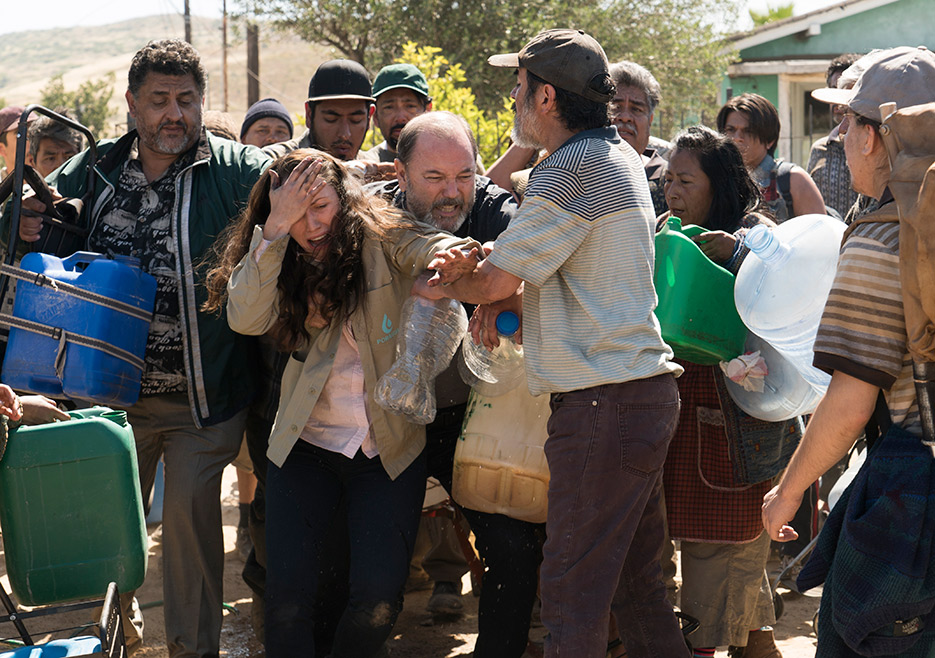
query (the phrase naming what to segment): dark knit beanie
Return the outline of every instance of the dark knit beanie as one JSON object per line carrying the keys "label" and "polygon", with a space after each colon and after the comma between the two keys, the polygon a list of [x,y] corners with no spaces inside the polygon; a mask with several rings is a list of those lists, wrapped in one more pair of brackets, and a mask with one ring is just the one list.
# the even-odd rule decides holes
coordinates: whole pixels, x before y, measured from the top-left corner
{"label": "dark knit beanie", "polygon": [[294,127],[293,122],[288,112],[282,103],[273,98],[266,98],[255,103],[249,108],[246,114],[241,128],[240,137],[242,140],[252,124],[260,119],[270,117],[280,119],[288,125],[290,138],[293,136]]}

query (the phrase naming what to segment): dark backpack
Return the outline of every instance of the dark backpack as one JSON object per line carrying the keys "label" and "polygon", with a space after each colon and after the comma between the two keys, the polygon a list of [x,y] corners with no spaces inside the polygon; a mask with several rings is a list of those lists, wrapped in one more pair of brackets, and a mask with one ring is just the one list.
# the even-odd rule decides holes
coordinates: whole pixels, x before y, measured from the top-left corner
{"label": "dark backpack", "polygon": [[[793,200],[791,193],[791,187],[790,182],[791,174],[794,164],[783,160],[778,166],[775,177],[777,184],[777,189],[784,201],[790,218],[795,216]],[[826,214],[840,220],[843,219],[838,211],[825,204]]]}

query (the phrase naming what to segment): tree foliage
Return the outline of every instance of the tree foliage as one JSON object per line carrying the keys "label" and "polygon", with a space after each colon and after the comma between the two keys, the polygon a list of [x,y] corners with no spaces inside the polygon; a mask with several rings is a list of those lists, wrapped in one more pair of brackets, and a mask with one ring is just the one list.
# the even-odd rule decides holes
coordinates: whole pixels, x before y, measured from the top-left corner
{"label": "tree foliage", "polygon": [[[243,11],[271,19],[279,27],[292,32],[309,41],[332,46],[345,57],[356,60],[373,72],[397,59],[405,42],[410,42],[439,47],[448,59],[462,65],[475,90],[487,90],[493,77],[486,64],[488,54],[518,49],[543,24],[560,25],[559,14],[566,2],[550,0],[475,0],[469,3],[458,0],[239,0]],[[479,91],[482,103],[490,109],[501,90],[491,97]],[[595,4],[599,0],[581,0]]]}
{"label": "tree foliage", "polygon": [[51,109],[58,108],[67,108],[74,119],[89,128],[96,138],[104,136],[107,125],[106,120],[109,115],[108,104],[113,95],[115,76],[112,72],[109,75],[97,80],[84,81],[74,92],[65,89],[62,75],[54,76],[41,91],[41,104]]}
{"label": "tree foliage", "polygon": [[644,66],[658,79],[662,89],[662,101],[656,113],[657,126],[653,133],[669,140],[681,127],[695,123],[712,123],[719,106],[718,89],[733,54],[725,51],[724,34],[711,23],[713,16],[735,16],[739,3],[733,0],[615,0],[613,20],[599,10],[585,17],[588,31],[602,43],[611,62],[628,59]]}
{"label": "tree foliage", "polygon": [[794,2],[791,1],[785,4],[779,4],[775,6],[768,4],[765,12],[758,12],[753,9],[749,9],[749,14],[755,26],[757,27],[780,20],[792,17],[794,9]]}
{"label": "tree foliage", "polygon": [[[422,47],[411,41],[403,45],[401,56],[395,61],[413,64],[425,75],[429,86],[429,94],[433,101],[433,109],[449,111],[464,117],[474,132],[482,160],[488,166],[507,148],[513,118],[512,101],[506,94],[501,97],[499,109],[491,112],[484,111],[477,106],[475,93],[467,83],[467,78],[463,67],[457,63],[452,64],[442,53],[440,48],[431,46]],[[370,134],[375,141],[375,130]]]}
{"label": "tree foliage", "polygon": [[491,54],[516,51],[541,29],[555,27],[571,27],[585,30],[601,41],[610,60],[630,59],[646,66],[659,80],[663,90],[663,116],[668,116],[670,123],[681,123],[681,117],[698,119],[717,104],[715,91],[729,59],[722,53],[724,30],[737,14],[741,0],[477,0],[467,3],[460,0],[239,0],[243,12],[272,20],[275,25],[309,41],[332,46],[343,56],[358,61],[373,73],[400,57],[402,45],[410,41],[426,46],[437,47],[446,59],[459,65],[476,96],[478,106],[492,115],[502,109],[502,96],[513,86],[512,72],[487,66],[486,59]]}

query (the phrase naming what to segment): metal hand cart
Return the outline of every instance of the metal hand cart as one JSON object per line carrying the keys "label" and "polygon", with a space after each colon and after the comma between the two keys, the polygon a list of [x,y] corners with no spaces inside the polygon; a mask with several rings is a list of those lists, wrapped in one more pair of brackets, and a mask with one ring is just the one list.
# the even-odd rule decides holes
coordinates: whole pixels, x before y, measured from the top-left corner
{"label": "metal hand cart", "polygon": [[[0,617],[0,624],[13,624],[18,638],[3,638],[0,643],[11,645],[23,645],[19,648],[0,653],[0,658],[63,658],[67,657],[104,658],[123,658],[128,655],[122,626],[118,587],[111,581],[103,599],[38,608],[28,611],[19,611],[4,588],[0,586],[0,600],[8,614]],[[25,625],[25,621],[91,609],[103,607],[98,624],[71,625],[51,631],[43,630],[43,634],[70,635],[61,639],[53,639],[37,645]],[[86,634],[90,629],[94,634]]]}

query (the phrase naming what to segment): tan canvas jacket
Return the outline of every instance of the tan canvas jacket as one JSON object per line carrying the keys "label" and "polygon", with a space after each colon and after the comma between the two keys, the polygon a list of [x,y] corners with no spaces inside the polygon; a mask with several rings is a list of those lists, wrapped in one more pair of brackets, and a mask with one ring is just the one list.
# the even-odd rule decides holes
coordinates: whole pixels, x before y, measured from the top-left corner
{"label": "tan canvas jacket", "polygon": [[[423,451],[425,441],[424,426],[411,424],[402,417],[388,412],[374,402],[373,395],[378,379],[393,365],[400,324],[400,312],[416,277],[424,271],[436,252],[451,247],[481,247],[474,241],[441,233],[422,235],[409,229],[397,229],[384,239],[368,234],[363,243],[367,290],[364,302],[350,317],[364,371],[366,396],[372,431],[383,466],[392,479],[396,477]],[[307,421],[331,370],[341,333],[341,325],[336,323],[312,333],[309,345],[291,356],[283,375],[280,402],[267,453],[270,460],[280,466],[284,463]],[[270,244],[257,261],[252,253],[262,240],[262,227],[256,226],[249,251],[235,269],[228,286],[229,297],[227,308],[229,325],[237,332],[250,335],[262,335],[272,327],[278,316],[279,292],[276,285],[289,238],[285,236]]]}

